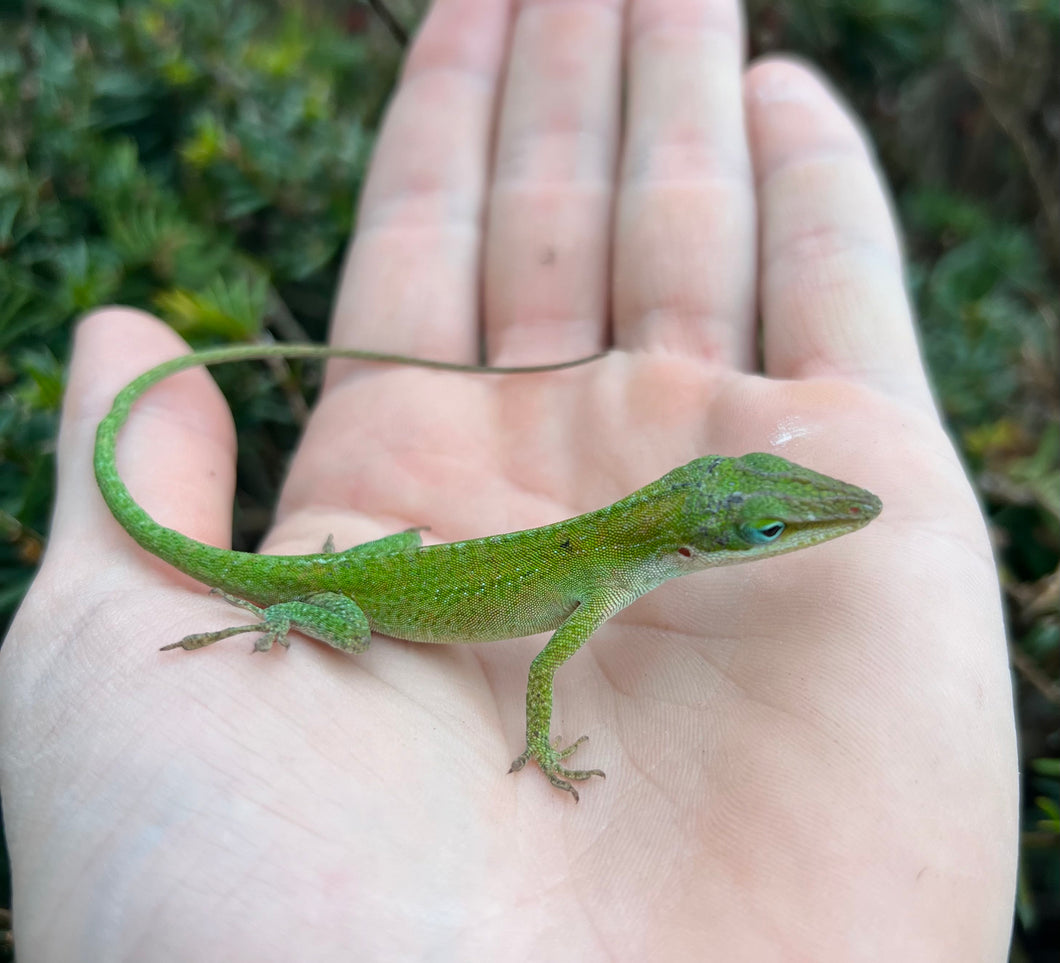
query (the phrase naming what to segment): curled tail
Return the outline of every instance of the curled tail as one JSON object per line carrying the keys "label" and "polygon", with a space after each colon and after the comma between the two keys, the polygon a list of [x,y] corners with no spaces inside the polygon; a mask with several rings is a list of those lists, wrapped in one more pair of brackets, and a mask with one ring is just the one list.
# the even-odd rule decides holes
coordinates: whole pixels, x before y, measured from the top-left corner
{"label": "curled tail", "polygon": [[238,592],[241,583],[240,570],[259,556],[210,546],[158,524],[135,500],[118,473],[116,462],[117,437],[135,402],[151,387],[165,378],[191,368],[229,362],[278,358],[322,359],[336,357],[450,371],[500,374],[544,372],[579,366],[602,356],[597,355],[562,363],[522,367],[488,367],[412,358],[406,356],[311,344],[276,344],[227,346],[184,355],[162,363],[139,376],[118,393],[109,412],[98,425],[94,456],[94,467],[98,486],[113,516],[140,546],[186,574],[211,586]]}

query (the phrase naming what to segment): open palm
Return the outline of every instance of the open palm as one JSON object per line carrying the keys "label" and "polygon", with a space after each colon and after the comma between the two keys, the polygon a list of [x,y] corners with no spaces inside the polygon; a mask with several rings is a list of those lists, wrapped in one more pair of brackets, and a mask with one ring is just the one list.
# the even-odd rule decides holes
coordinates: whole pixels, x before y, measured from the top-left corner
{"label": "open palm", "polygon": [[[2,654],[3,789],[16,885],[16,936],[28,959],[297,959],[992,959],[1004,953],[1013,880],[1015,796],[1013,727],[996,582],[982,518],[930,401],[902,283],[900,255],[884,192],[857,128],[817,78],[789,61],[741,65],[738,13],[727,0],[631,2],[625,14],[605,5],[524,4],[510,23],[502,3],[438,0],[415,45],[380,140],[335,314],[334,342],[451,360],[519,364],[566,360],[613,345],[608,358],[581,369],[542,375],[488,376],[335,365],[292,467],[266,552],[315,552],[330,533],[339,548],[410,526],[429,526],[429,540],[469,538],[543,524],[606,504],[698,455],[769,451],[877,492],[885,511],[866,531],[802,553],[670,582],[609,621],[558,675],[554,733],[589,737],[574,762],[607,771],[574,805],[536,772],[505,773],[521,749],[526,671],[543,638],[464,646],[415,645],[381,638],[355,658],[304,640],[253,658],[240,638],[192,654],[157,652],[159,644],[242,620],[239,614],[137,548],[109,517],[90,479],[93,428],[124,381],[180,349],[168,328],[124,308],[99,312],[80,327],[60,445],[60,498],[47,559]],[[201,370],[162,383],[138,406],[120,443],[121,468],[133,492],[158,521],[213,544],[228,544],[234,444],[226,409]]]}

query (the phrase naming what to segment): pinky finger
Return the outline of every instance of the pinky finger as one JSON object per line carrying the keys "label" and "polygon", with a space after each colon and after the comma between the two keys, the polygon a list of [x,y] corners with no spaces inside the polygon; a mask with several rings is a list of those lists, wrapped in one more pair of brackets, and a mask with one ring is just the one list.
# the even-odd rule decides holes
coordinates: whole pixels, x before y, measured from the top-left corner
{"label": "pinky finger", "polygon": [[925,406],[932,405],[903,276],[903,256],[887,193],[869,147],[851,114],[810,70],[794,62],[776,59],[757,64],[745,78],[747,113],[761,217],[761,303],[766,373],[786,378],[843,377]]}

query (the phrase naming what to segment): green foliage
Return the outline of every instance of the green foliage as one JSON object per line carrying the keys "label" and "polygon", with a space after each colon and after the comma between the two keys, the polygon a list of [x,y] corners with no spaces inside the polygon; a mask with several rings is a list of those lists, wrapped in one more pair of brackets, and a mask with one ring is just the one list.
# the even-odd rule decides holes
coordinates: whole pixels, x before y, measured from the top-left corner
{"label": "green foliage", "polygon": [[[258,336],[271,311],[281,314],[288,328],[304,324],[311,337],[320,337],[372,137],[401,52],[381,31],[344,33],[326,16],[266,0],[131,0],[43,0],[32,8],[0,14],[0,102],[5,120],[0,152],[0,447],[0,622],[17,604],[36,561],[51,499],[52,449],[62,382],[56,357],[64,357],[73,319],[105,303],[126,303],[159,313],[191,341],[244,340]],[[268,400],[266,378],[254,371],[229,373],[241,421],[270,414],[293,424],[291,409]]]}
{"label": "green foliage", "polygon": [[155,299],[155,306],[185,338],[192,339],[200,335],[216,335],[233,340],[249,340],[256,334],[265,311],[267,295],[267,280],[260,276],[242,276],[230,281],[220,274],[200,291],[176,288],[159,293]]}

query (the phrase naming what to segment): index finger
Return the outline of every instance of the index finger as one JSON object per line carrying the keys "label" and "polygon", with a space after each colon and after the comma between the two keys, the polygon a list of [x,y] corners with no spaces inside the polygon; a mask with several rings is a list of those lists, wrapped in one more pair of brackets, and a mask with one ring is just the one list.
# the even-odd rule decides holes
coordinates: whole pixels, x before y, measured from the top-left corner
{"label": "index finger", "polygon": [[479,274],[483,211],[495,99],[506,49],[509,5],[491,0],[440,0],[432,6],[413,43],[376,144],[334,310],[332,341],[337,344],[465,363],[479,360]]}

